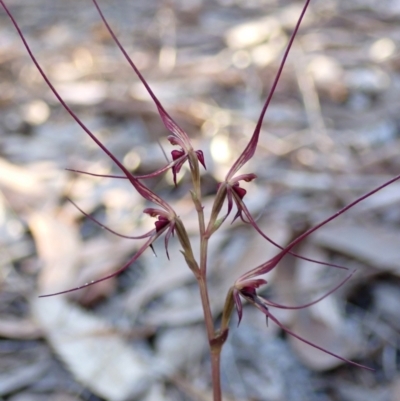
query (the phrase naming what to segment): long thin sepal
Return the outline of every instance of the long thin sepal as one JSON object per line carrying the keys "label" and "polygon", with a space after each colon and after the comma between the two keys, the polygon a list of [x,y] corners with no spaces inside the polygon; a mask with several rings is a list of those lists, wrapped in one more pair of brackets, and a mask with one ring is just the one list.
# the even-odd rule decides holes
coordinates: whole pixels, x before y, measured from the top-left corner
{"label": "long thin sepal", "polygon": [[80,286],[67,290],[49,294],[41,295],[40,294],[39,298],[49,297],[68,293],[72,292],[88,287],[116,276],[123,272],[125,270],[140,257],[147,248],[159,237],[160,233],[148,239],[146,242],[133,257],[132,257],[119,269],[113,273],[99,279],[91,281]]}
{"label": "long thin sepal", "polygon": [[101,149],[111,158],[122,171],[138,192],[143,197],[147,200],[157,204],[172,213],[174,213],[173,209],[162,199],[138,181],[126,168],[101,142],[87,127],[66,103],[52,84],[32,52],[19,26],[11,13],[5,4],[3,0],[0,0],[0,3],[9,17],[17,31],[27,51],[42,77],[48,86],[61,104],[71,116]]}
{"label": "long thin sepal", "polygon": [[[252,225],[253,228],[265,239],[273,245],[277,247],[282,250],[285,249],[274,241],[263,232],[256,222],[245,204],[242,200],[238,199],[237,198],[237,202],[241,202],[239,204],[241,209],[249,220],[248,224]],[[317,264],[325,266],[333,267],[345,270],[349,269],[345,267],[340,265],[320,261],[305,257],[296,253],[289,251],[288,253],[297,258]]]}
{"label": "long thin sepal", "polygon": [[336,354],[309,341],[298,335],[279,322],[269,311],[268,309],[265,311],[263,311],[269,319],[270,319],[276,324],[283,330],[290,335],[295,338],[311,346],[312,347],[317,349],[338,359],[350,364],[370,371],[374,371],[374,369],[347,359]]}
{"label": "long thin sepal", "polygon": [[333,288],[323,295],[315,300],[312,301],[306,304],[305,304],[298,306],[288,306],[279,304],[267,299],[263,297],[262,297],[265,302],[268,306],[274,307],[282,309],[292,310],[296,310],[303,309],[309,307],[318,303],[332,294],[341,287],[352,277],[355,272],[353,272],[350,274],[343,280]]}
{"label": "long thin sepal", "polygon": [[67,200],[86,217],[102,228],[119,237],[127,239],[144,239],[150,237],[155,234],[156,230],[154,229],[140,236],[129,236],[118,233],[115,231],[104,225],[92,216],[85,212],[74,202],[70,199]]}
{"label": "long thin sepal", "polygon": [[283,257],[287,254],[298,244],[311,234],[320,228],[344,213],[348,210],[372,195],[384,188],[390,185],[394,182],[400,179],[400,175],[395,177],[357,199],[346,206],[320,223],[306,231],[294,240],[288,245],[279,253],[274,257],[263,264],[251,270],[242,276],[241,279],[245,279],[268,273],[270,271],[281,261]]}
{"label": "long thin sepal", "polygon": [[96,0],[92,0],[98,12],[106,27],[116,44],[119,48],[130,65],[145,87],[147,91],[153,100],[159,112],[161,118],[165,126],[175,137],[179,138],[182,143],[187,147],[191,148],[190,141],[187,135],[177,124],[172,118],[166,111],[150,87],[147,82],[130,57],[122,45],[109,24],[104,15],[97,1]]}
{"label": "long thin sepal", "polygon": [[278,83],[285,64],[294,40],[300,27],[302,21],[308,7],[310,0],[306,0],[306,1],[296,25],[291,36],[283,57],[279,68],[274,80],[272,87],[264,105],[257,123],[256,127],[252,136],[248,144],[227,174],[226,181],[230,181],[239,169],[252,158],[255,152],[257,146],[260,133],[264,117],[272,98]]}
{"label": "long thin sepal", "polygon": [[[167,165],[151,173],[143,175],[135,175],[134,177],[137,179],[144,179],[153,178],[165,172],[181,161],[184,157],[180,158],[171,162]],[[101,174],[93,173],[75,169],[67,168],[65,170],[91,176],[106,178],[127,179],[128,179],[126,176]]]}

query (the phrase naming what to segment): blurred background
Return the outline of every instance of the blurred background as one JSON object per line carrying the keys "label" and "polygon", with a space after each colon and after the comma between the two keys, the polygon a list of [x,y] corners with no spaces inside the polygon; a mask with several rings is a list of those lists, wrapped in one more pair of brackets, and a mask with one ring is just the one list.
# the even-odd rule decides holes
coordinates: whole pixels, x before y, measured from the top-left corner
{"label": "blurred background", "polygon": [[[162,401],[211,400],[209,358],[197,286],[173,238],[170,247],[171,262],[166,258],[162,240],[155,245],[156,258],[150,250],[120,276],[66,296],[38,299],[37,295],[68,289],[114,272],[137,251],[142,243],[113,236],[82,215],[68,199],[115,231],[130,236],[150,231],[155,222],[141,213],[148,206],[126,181],[72,173],[67,168],[108,175],[121,173],[63,109],[43,82],[3,9],[0,16],[0,400],[15,401],[129,400]],[[247,185],[246,203],[263,231],[282,246],[353,200],[399,174],[400,0],[312,0],[264,122],[255,157],[242,169],[259,177]],[[248,304],[240,328],[235,317],[221,360],[225,400],[308,401],[400,401],[400,288],[399,284],[400,236],[400,184],[394,183],[306,239],[296,251],[308,257],[358,270],[349,282],[316,306],[300,310],[270,310],[282,323],[300,335],[337,354],[374,368],[375,373],[354,367],[291,338]],[[208,171],[202,171],[205,209],[209,211],[219,183],[249,140],[303,3],[283,0],[99,0],[106,18],[166,109],[204,153]],[[163,166],[172,149],[153,102],[111,39],[91,1],[33,0],[7,0],[8,5],[49,78],[81,119],[134,174],[145,174]],[[209,267],[210,296],[215,320],[219,320],[227,290],[241,274],[267,260],[278,252],[246,224],[227,221],[211,240]],[[259,293],[285,305],[302,305],[326,293],[347,276],[345,271],[288,257],[266,277],[268,284]],[[172,205],[183,219],[197,250],[197,218],[188,194],[191,181],[185,165],[174,188],[171,172],[145,182]]]}

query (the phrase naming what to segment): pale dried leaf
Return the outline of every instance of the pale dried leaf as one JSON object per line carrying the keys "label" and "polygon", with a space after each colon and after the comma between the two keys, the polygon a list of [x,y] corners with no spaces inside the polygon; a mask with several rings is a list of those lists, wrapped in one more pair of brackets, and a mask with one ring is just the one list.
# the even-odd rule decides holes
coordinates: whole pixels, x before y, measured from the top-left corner
{"label": "pale dried leaf", "polygon": [[381,270],[388,270],[398,274],[400,273],[400,236],[398,231],[391,231],[385,227],[360,226],[353,223],[343,223],[339,225],[333,225],[320,228],[312,237],[313,242],[324,247],[349,255]]}
{"label": "pale dried leaf", "polygon": [[165,367],[165,373],[169,376],[173,375],[181,371],[185,371],[195,364],[199,363],[207,351],[208,345],[204,329],[200,326],[196,325],[194,326],[167,328],[157,337],[156,344],[157,365]]}
{"label": "pale dried leaf", "polygon": [[181,247],[176,241],[171,241],[169,247],[170,260],[166,257],[164,244],[159,242],[155,246],[157,257],[152,254],[150,250],[142,255],[141,260],[147,271],[148,275],[143,280],[139,281],[135,287],[126,297],[125,303],[128,310],[134,313],[138,313],[145,305],[153,299],[184,285],[194,280],[193,274],[186,264],[183,257],[179,251]]}
{"label": "pale dried leaf", "polygon": [[76,275],[81,245],[77,228],[70,224],[66,224],[49,214],[41,213],[33,213],[29,219],[29,225],[32,231],[39,256],[43,264],[42,270],[38,280],[38,289],[40,293],[45,293],[61,291],[69,287],[74,281]]}
{"label": "pale dried leaf", "polygon": [[17,192],[32,196],[37,196],[43,194],[45,189],[39,177],[35,174],[28,168],[15,165],[1,158],[0,159],[0,185],[7,187]]}
{"label": "pale dried leaf", "polygon": [[0,337],[3,337],[13,339],[39,339],[42,335],[42,331],[38,325],[31,320],[27,318],[17,319],[13,318],[9,318],[2,316],[0,320]]}
{"label": "pale dried leaf", "polygon": [[[67,302],[65,296],[42,299],[34,298],[31,303],[34,316],[57,354],[77,379],[94,392],[111,401],[122,401],[133,395],[137,395],[147,388],[150,377],[151,371],[147,365],[111,327],[102,320],[72,304]],[[30,218],[30,225],[34,234],[40,256],[43,262],[43,267],[39,280],[39,290],[45,292],[63,290],[74,280],[80,247],[78,234],[76,229],[57,220],[50,215],[36,214]],[[105,332],[112,333],[107,338],[98,334]]]}
{"label": "pale dried leaf", "polygon": [[[111,401],[121,401],[126,400],[130,397],[137,396],[147,389],[151,381],[152,370],[146,361],[123,340],[118,333],[113,332],[112,327],[99,318],[68,302],[65,297],[58,296],[51,299],[41,299],[33,298],[32,303],[32,308],[35,317],[45,332],[47,338],[58,355],[73,374],[76,379],[89,388],[95,393]],[[98,334],[104,332],[110,332],[108,336]]]}

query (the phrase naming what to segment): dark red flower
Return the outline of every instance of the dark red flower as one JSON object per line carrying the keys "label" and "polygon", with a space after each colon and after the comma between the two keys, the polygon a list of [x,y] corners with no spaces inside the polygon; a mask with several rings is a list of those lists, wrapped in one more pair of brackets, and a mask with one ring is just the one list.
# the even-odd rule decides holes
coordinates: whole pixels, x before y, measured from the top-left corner
{"label": "dark red flower", "polygon": [[343,361],[368,370],[373,370],[373,369],[344,358],[301,337],[279,322],[279,320],[270,312],[270,307],[274,307],[284,309],[302,309],[308,307],[317,303],[331,294],[351,278],[353,273],[348,276],[331,290],[316,300],[300,306],[286,306],[278,304],[263,297],[257,294],[257,289],[261,286],[267,284],[266,280],[258,278],[247,278],[237,280],[233,288],[232,295],[238,316],[238,326],[242,318],[243,311],[242,298],[244,299],[261,311],[266,317],[268,322],[269,318],[283,330],[290,335],[311,346],[339,359]]}

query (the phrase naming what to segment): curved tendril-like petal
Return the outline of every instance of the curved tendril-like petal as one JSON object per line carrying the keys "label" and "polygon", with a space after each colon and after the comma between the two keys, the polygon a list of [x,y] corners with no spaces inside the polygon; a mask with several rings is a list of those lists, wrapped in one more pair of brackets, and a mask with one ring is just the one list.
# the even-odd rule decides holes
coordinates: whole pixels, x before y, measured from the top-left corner
{"label": "curved tendril-like petal", "polygon": [[70,115],[86,133],[107,155],[119,167],[142,197],[149,201],[157,204],[172,213],[174,212],[170,205],[142,184],[127,169],[106,147],[89,129],[72,110],[63,99],[50,81],[31,50],[19,26],[11,13],[5,4],[3,0],[0,0],[0,3],[6,12],[18,33],[29,55],[45,82],[61,104]]}
{"label": "curved tendril-like petal", "polygon": [[168,246],[171,235],[173,235],[174,230],[175,228],[174,224],[170,224],[169,227],[164,239],[166,254],[169,261],[170,259],[168,250]]}
{"label": "curved tendril-like petal", "polygon": [[187,135],[184,130],[183,131],[166,111],[150,87],[147,82],[134,63],[118,39],[111,27],[108,23],[105,17],[96,0],[92,0],[98,12],[106,27],[113,39],[136,74],[145,87],[150,96],[154,102],[158,110],[160,116],[165,126],[171,133],[182,141],[186,150],[192,149],[189,137]]}
{"label": "curved tendril-like petal", "polygon": [[282,309],[295,310],[303,309],[316,304],[327,297],[333,293],[346,283],[353,275],[355,272],[350,273],[348,276],[332,289],[317,299],[309,303],[298,306],[287,306],[279,304],[267,299],[264,297],[262,297],[263,301],[269,306],[278,308]]}
{"label": "curved tendril-like petal", "polygon": [[242,275],[239,279],[240,281],[244,280],[267,273],[276,267],[277,265],[289,251],[284,250],[280,251],[276,256],[266,262],[262,264]]}
{"label": "curved tendril-like petal", "polygon": [[162,232],[155,235],[147,240],[145,244],[140,248],[136,254],[132,257],[119,269],[117,271],[102,278],[86,283],[83,285],[70,289],[50,294],[42,295],[38,296],[41,298],[59,295],[68,293],[76,291],[93,285],[111,278],[116,276],[125,270],[142,255],[145,250],[160,236]]}
{"label": "curved tendril-like petal", "polygon": [[228,205],[227,214],[225,218],[223,219],[225,220],[227,216],[231,213],[233,206],[233,198],[231,190],[227,188],[227,195]]}
{"label": "curved tendril-like petal", "polygon": [[129,236],[118,233],[115,231],[104,225],[92,216],[85,212],[74,202],[71,199],[67,198],[70,203],[74,205],[75,209],[76,208],[86,217],[102,228],[119,237],[129,239],[144,239],[150,237],[155,234],[156,230],[154,229],[145,234],[144,234],[140,236]]}
{"label": "curved tendril-like petal", "polygon": [[[137,179],[144,179],[153,178],[165,172],[169,169],[173,167],[180,162],[186,157],[184,156],[180,158],[175,160],[174,160],[167,165],[151,173],[143,175],[135,175],[136,180]],[[106,178],[127,179],[129,179],[125,176],[115,175],[109,175],[93,173],[74,169],[66,168],[65,170],[77,173],[82,174],[98,177]]]}
{"label": "curved tendril-like petal", "polygon": [[187,155],[185,153],[183,156],[178,159],[175,160],[175,163],[173,167],[172,165],[172,169],[174,185],[177,186],[177,173],[178,175],[184,163],[187,159]]}
{"label": "curved tendril-like petal", "polygon": [[[317,230],[321,227],[333,220],[344,213],[348,210],[367,198],[396,181],[400,179],[400,174],[376,188],[365,194],[341,209],[333,215],[332,215],[315,226],[311,228],[299,236],[294,240],[287,246],[274,258],[270,261],[266,262],[265,267],[268,270],[264,272],[266,272],[271,270],[274,266],[271,265],[271,263],[278,263],[291,249],[302,241],[308,236]],[[262,265],[253,270],[253,272],[258,271],[255,275],[263,274],[263,270]]]}
{"label": "curved tendril-like petal", "polygon": [[269,260],[263,264],[251,270],[245,274],[240,278],[242,280],[267,273],[272,270],[287,253],[290,253],[291,249],[305,239],[309,235],[314,232],[318,229],[336,218],[348,210],[367,198],[396,181],[400,179],[400,175],[399,175],[387,181],[383,184],[360,197],[343,208],[320,223],[313,227],[308,230],[295,239],[273,258]]}
{"label": "curved tendril-like petal", "polygon": [[[252,225],[260,235],[273,245],[279,248],[279,249],[283,250],[285,248],[278,244],[266,235],[261,229],[256,222],[245,204],[242,200],[235,196],[235,200],[238,206],[246,216],[249,221],[247,223],[243,218],[242,220],[246,223]],[[345,267],[340,265],[320,261],[305,257],[296,253],[289,251],[291,255],[306,261],[325,266],[333,267],[345,270],[349,269]]]}
{"label": "curved tendril-like petal", "polygon": [[81,174],[98,177],[107,178],[126,179],[128,178],[126,176],[114,175],[110,175],[93,173],[80,170],[73,169],[69,168],[65,168],[66,171],[74,172],[80,174]]}
{"label": "curved tendril-like petal", "polygon": [[294,40],[309,4],[311,0],[306,0],[306,1],[299,18],[290,38],[279,68],[274,80],[271,90],[261,112],[261,113],[254,132],[249,142],[226,176],[226,181],[230,181],[231,179],[238,170],[253,157],[257,146],[260,132],[264,117],[269,105],[278,83],[283,69],[291,48]]}
{"label": "curved tendril-like petal", "polygon": [[290,335],[307,344],[317,349],[338,359],[350,364],[367,370],[374,371],[374,369],[361,364],[355,362],[340,356],[307,340],[300,336],[295,333],[279,322],[275,316],[270,313],[268,309],[264,310],[260,307],[258,308],[263,311],[263,313],[283,330]]}

